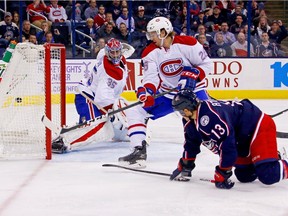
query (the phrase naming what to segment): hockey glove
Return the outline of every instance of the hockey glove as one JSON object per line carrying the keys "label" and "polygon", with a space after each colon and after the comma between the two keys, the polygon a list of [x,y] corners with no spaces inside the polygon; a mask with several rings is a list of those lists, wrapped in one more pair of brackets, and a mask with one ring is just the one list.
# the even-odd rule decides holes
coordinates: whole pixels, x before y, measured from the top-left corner
{"label": "hockey glove", "polygon": [[196,68],[189,67],[185,66],[180,76],[180,78],[178,82],[178,86],[179,90],[184,89],[192,90],[193,91],[195,89],[197,80],[200,73],[200,71]]}
{"label": "hockey glove", "polygon": [[138,87],[137,92],[137,96],[138,100],[142,102],[143,104],[141,105],[145,108],[150,107],[154,105],[155,101],[153,97],[154,93],[152,89],[144,87]]}
{"label": "hockey glove", "polygon": [[170,180],[174,180],[175,179],[181,174],[181,176],[185,177],[189,177],[193,176],[191,174],[192,171],[195,167],[194,159],[188,159],[186,160],[182,158],[180,158],[177,168],[174,170],[170,177]]}
{"label": "hockey glove", "polygon": [[224,170],[222,169],[218,166],[216,166],[215,171],[214,178],[215,182],[215,186],[218,188],[223,189],[230,189],[236,184],[229,179],[232,175],[232,171],[230,170]]}

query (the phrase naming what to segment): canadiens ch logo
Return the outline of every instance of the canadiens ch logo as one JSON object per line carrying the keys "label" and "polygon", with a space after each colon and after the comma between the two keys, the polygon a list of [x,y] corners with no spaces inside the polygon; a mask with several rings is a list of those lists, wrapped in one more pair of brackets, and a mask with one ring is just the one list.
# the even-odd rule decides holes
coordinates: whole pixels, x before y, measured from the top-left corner
{"label": "canadiens ch logo", "polygon": [[206,115],[205,115],[201,117],[200,122],[201,125],[204,126],[208,125],[209,121],[209,117]]}
{"label": "canadiens ch logo", "polygon": [[171,60],[168,60],[160,64],[160,71],[166,76],[175,76],[179,75],[182,71],[183,70],[182,59],[175,59]]}

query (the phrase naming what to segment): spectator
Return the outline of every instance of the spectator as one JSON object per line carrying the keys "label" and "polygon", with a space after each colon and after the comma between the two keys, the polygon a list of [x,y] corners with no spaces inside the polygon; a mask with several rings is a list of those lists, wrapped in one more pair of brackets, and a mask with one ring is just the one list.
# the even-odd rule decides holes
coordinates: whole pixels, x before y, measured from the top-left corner
{"label": "spectator", "polygon": [[66,22],[66,21],[68,17],[65,10],[62,6],[58,4],[58,0],[50,0],[51,4],[49,7],[48,19],[54,23],[62,22]]}
{"label": "spectator", "polygon": [[94,25],[96,30],[98,30],[105,22],[106,18],[105,11],[105,7],[102,5],[100,5],[98,9],[98,13],[94,18]]}
{"label": "spectator", "polygon": [[69,34],[71,31],[71,22],[68,20],[67,19],[68,17],[64,8],[60,5],[58,5],[58,0],[50,0],[51,4],[49,7],[50,11],[48,15],[48,19],[53,23],[52,26],[55,23],[65,23],[68,29]]}
{"label": "spectator", "polygon": [[46,41],[46,36],[45,36],[48,31],[49,33],[49,29],[48,22],[44,21],[46,22],[42,22],[41,27],[42,31],[37,32],[36,35],[37,40],[38,44],[44,44]]}
{"label": "spectator", "polygon": [[119,30],[115,22],[114,21],[112,13],[108,12],[106,14],[106,22],[103,24],[107,25],[107,23],[109,23],[113,25],[113,31],[115,34],[119,32]]}
{"label": "spectator", "polygon": [[230,19],[229,19],[231,23],[229,24],[233,25],[231,24],[236,24],[236,20],[237,22],[236,18],[239,16],[241,16],[243,21],[244,26],[247,22],[247,18],[245,14],[244,16],[241,5],[237,4],[239,5],[236,5],[235,10],[233,10],[230,16]]}
{"label": "spectator", "polygon": [[208,55],[210,58],[211,54],[210,49],[210,45],[206,38],[206,35],[204,34],[199,34],[198,38],[197,39],[199,42],[201,44]]}
{"label": "spectator", "polygon": [[[184,6],[182,11],[179,11],[179,14],[177,15],[175,20],[173,24],[174,31],[180,32],[182,28],[183,29],[185,26],[187,29],[187,8],[188,7]],[[190,22],[192,26],[193,21],[191,17],[192,16],[188,16],[190,17]]]}
{"label": "spectator", "polygon": [[120,25],[121,23],[125,23],[127,27],[130,31],[131,32],[133,32],[135,29],[135,24],[134,19],[132,16],[130,21],[129,19],[128,14],[128,8],[123,8],[122,11],[121,15],[117,18],[116,23],[116,24],[118,28],[119,29],[120,29]]}
{"label": "spectator", "polygon": [[[83,20],[83,16],[82,18],[83,14],[81,4],[81,2],[76,2],[75,5],[75,21],[78,22],[82,22]],[[68,20],[71,20],[72,18],[72,0],[69,0],[69,2],[65,8],[66,13],[68,17]]]}
{"label": "spectator", "polygon": [[25,36],[26,40],[30,40],[29,39],[30,34],[35,34],[35,32],[36,32],[34,28],[31,28],[31,24],[29,20],[24,20],[23,22],[22,31],[22,35]]}
{"label": "spectator", "polygon": [[87,20],[89,18],[95,19],[93,18],[98,14],[98,10],[96,2],[96,0],[90,0],[89,7],[86,8],[84,12],[85,19]]}
{"label": "spectator", "polygon": [[261,36],[261,44],[257,45],[255,49],[255,55],[258,57],[277,57],[278,55],[278,49],[275,43],[270,43],[269,41],[269,37],[267,32],[263,32]]}
{"label": "spectator", "polygon": [[268,18],[265,16],[261,17],[260,16],[258,27],[251,32],[251,33],[255,38],[258,42],[259,44],[261,41],[261,36],[263,32],[268,32],[271,28],[268,24]]}
{"label": "spectator", "polygon": [[19,13],[16,11],[14,11],[12,15],[13,15],[12,20],[12,22],[16,24],[18,28],[19,30],[20,28],[20,22],[19,24],[20,20]]}
{"label": "spectator", "polygon": [[211,52],[211,57],[217,57],[215,58],[224,57],[231,57],[232,55],[232,50],[229,44],[225,43],[224,41],[224,37],[222,32],[217,32],[215,35],[216,39],[215,40],[215,44],[212,45],[210,50]]}
{"label": "spectator", "polygon": [[258,15],[253,19],[253,25],[255,29],[259,26],[260,19],[263,17],[265,17],[268,21],[268,17],[265,10],[260,10]]}
{"label": "spectator", "polygon": [[108,13],[109,11],[112,14],[113,18],[113,20],[117,20],[117,19],[121,14],[121,5],[120,0],[113,0],[111,4],[106,7]]}
{"label": "spectator", "polygon": [[148,19],[145,15],[145,10],[144,6],[140,6],[139,5],[138,10],[137,16],[134,17],[135,25],[135,31],[137,31],[140,35],[145,34],[145,38],[146,36],[146,27],[149,20]]}
{"label": "spectator", "polygon": [[213,9],[213,13],[212,15],[208,17],[208,21],[211,22],[215,23],[213,24],[219,26],[220,26],[222,22],[224,22],[226,19],[221,13],[220,7],[217,4]]}
{"label": "spectator", "polygon": [[[190,0],[190,6],[189,4],[190,8],[190,14],[191,16],[189,17],[193,18],[193,16],[197,16],[199,14],[200,10],[200,8],[197,2],[194,1],[196,0]],[[187,11],[187,6],[186,9]]]}
{"label": "spectator", "polygon": [[45,43],[55,43],[53,35],[51,31],[49,31],[45,33],[45,41],[42,41],[43,45]]}
{"label": "spectator", "polygon": [[0,44],[1,48],[7,48],[11,40],[16,40],[19,35],[19,30],[16,24],[12,22],[12,16],[10,12],[6,12],[4,16],[4,21],[1,21],[0,24]]}
{"label": "spectator", "polygon": [[272,23],[271,28],[268,32],[270,42],[273,42],[277,44],[281,44],[282,40],[284,40],[287,36],[287,30],[283,24],[281,20],[274,20]]}
{"label": "spectator", "polygon": [[205,25],[206,21],[207,23],[207,18],[204,13],[205,12],[201,10],[198,15],[199,16],[194,16],[193,19],[192,23],[191,21],[192,27],[192,29],[195,33],[197,30],[199,25],[202,24],[200,25]]}
{"label": "spectator", "polygon": [[204,25],[200,24],[198,27],[198,31],[197,32],[194,36],[198,41],[198,36],[201,34],[205,34],[206,38],[206,39],[209,43],[210,45],[214,43],[214,42],[213,38],[211,34],[206,33],[206,29]]}
{"label": "spectator", "polygon": [[64,35],[60,33],[59,29],[55,28],[52,33],[53,35],[53,36],[55,43],[58,43],[66,45],[67,43],[67,39]]}
{"label": "spectator", "polygon": [[34,44],[37,45],[37,41],[36,34],[30,34],[29,37],[29,42]]}
{"label": "spectator", "polygon": [[203,0],[201,6],[201,10],[204,11],[207,9],[211,9],[215,7],[216,5],[215,0]]}
{"label": "spectator", "polygon": [[[222,22],[221,27],[221,31],[223,35],[224,39],[224,42],[230,45],[236,41],[235,35],[232,33],[228,31],[229,27],[227,22]],[[214,37],[214,42],[216,39],[214,35]]]}
{"label": "spectator", "polygon": [[107,41],[112,38],[115,38],[116,36],[116,35],[113,31],[113,24],[109,22],[105,25],[101,25],[103,26],[98,30],[98,36],[104,38],[105,38],[106,42]]}
{"label": "spectator", "polygon": [[226,18],[230,16],[232,11],[235,7],[235,3],[233,1],[235,0],[219,0],[217,4],[219,7],[221,11],[221,14]]}
{"label": "spectator", "polygon": [[119,28],[120,32],[121,33],[117,34],[116,38],[121,42],[128,43],[129,33],[129,32],[125,23],[121,23]]}
{"label": "spectator", "polygon": [[[237,41],[232,44],[231,46],[232,52],[232,56],[237,57],[248,57],[248,48],[247,50],[248,45],[247,40],[246,41],[244,33],[240,32],[237,36]],[[250,44],[250,57],[254,57],[254,53],[253,46],[254,45]]]}
{"label": "spectator", "polygon": [[[171,22],[174,22],[176,18],[176,17],[179,13],[179,11],[182,11],[184,6],[184,2],[183,1],[179,1],[171,0],[168,4],[167,8],[170,13],[171,18]],[[146,7],[147,9],[147,6]]]}
{"label": "spectator", "polygon": [[234,34],[235,35],[237,35],[241,30],[242,29],[243,29],[245,25],[243,24],[243,20],[241,15],[240,15],[236,16],[236,18],[235,23],[230,26],[230,32]]}
{"label": "spectator", "polygon": [[122,0],[121,3],[121,8],[125,8],[124,7],[128,8],[128,4],[126,0]]}
{"label": "spectator", "polygon": [[246,8],[245,1],[239,0],[241,1],[238,1],[236,6],[235,7],[231,12],[231,16],[234,12],[235,13],[236,10],[239,10],[239,7],[240,5],[241,13],[242,14],[247,17],[248,12]]}
{"label": "spectator", "polygon": [[[92,18],[88,18],[86,21],[86,25],[84,29],[83,28],[83,33],[91,37],[94,41],[96,44],[96,32],[97,34],[96,29],[94,26],[94,20]],[[89,46],[89,47],[93,45],[92,43],[91,45],[91,40],[89,38],[85,37],[84,38],[84,44],[81,44],[85,46]]]}
{"label": "spectator", "polygon": [[96,58],[97,58],[97,56],[100,50],[105,47],[105,39],[103,38],[98,38],[98,40],[94,49],[94,53]]}
{"label": "spectator", "polygon": [[[50,8],[46,6],[46,5],[44,1],[45,0],[41,0],[41,3],[40,0],[33,0],[33,3],[29,4],[27,7],[27,11],[29,14],[30,22],[34,25],[40,28],[41,28],[41,23],[46,20],[46,13],[47,15],[50,11]],[[51,22],[48,22],[50,28],[51,25]],[[37,13],[34,13],[35,12]]]}

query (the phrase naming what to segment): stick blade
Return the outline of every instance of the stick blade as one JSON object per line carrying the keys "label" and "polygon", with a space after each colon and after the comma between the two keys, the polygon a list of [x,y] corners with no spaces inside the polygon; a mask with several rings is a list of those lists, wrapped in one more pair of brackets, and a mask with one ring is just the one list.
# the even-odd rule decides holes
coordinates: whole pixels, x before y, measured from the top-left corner
{"label": "stick blade", "polygon": [[42,122],[45,126],[46,127],[51,130],[51,131],[57,135],[58,135],[62,132],[61,131],[62,128],[53,123],[46,115],[43,115],[41,119]]}

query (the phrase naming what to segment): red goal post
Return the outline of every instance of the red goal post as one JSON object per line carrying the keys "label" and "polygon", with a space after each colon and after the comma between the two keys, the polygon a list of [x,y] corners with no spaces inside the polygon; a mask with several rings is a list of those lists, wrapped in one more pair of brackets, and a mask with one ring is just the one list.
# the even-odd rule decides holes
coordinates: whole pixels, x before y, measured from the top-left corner
{"label": "red goal post", "polygon": [[[46,108],[45,113],[47,117],[51,120],[52,120],[52,85],[51,78],[52,74],[51,71],[54,58],[54,51],[59,51],[55,54],[60,54],[59,58],[60,69],[59,67],[60,77],[60,95],[59,93],[60,99],[60,126],[66,125],[66,50],[64,45],[60,44],[44,44],[45,50],[45,86],[46,95],[45,100]],[[46,153],[47,151],[46,159],[49,159],[48,160],[52,158],[52,145],[51,147],[52,139],[52,133],[50,129],[46,128]]]}
{"label": "red goal post", "polygon": [[[43,158],[52,159],[51,146],[52,139],[57,135],[54,134],[42,124],[41,118],[44,114],[60,127],[66,124],[66,108],[65,104],[66,100],[66,53],[65,46],[60,44],[55,44],[35,45],[31,43],[18,43],[14,51],[11,59],[2,75],[0,86],[0,158]],[[52,76],[57,77],[57,80],[51,80]]]}

